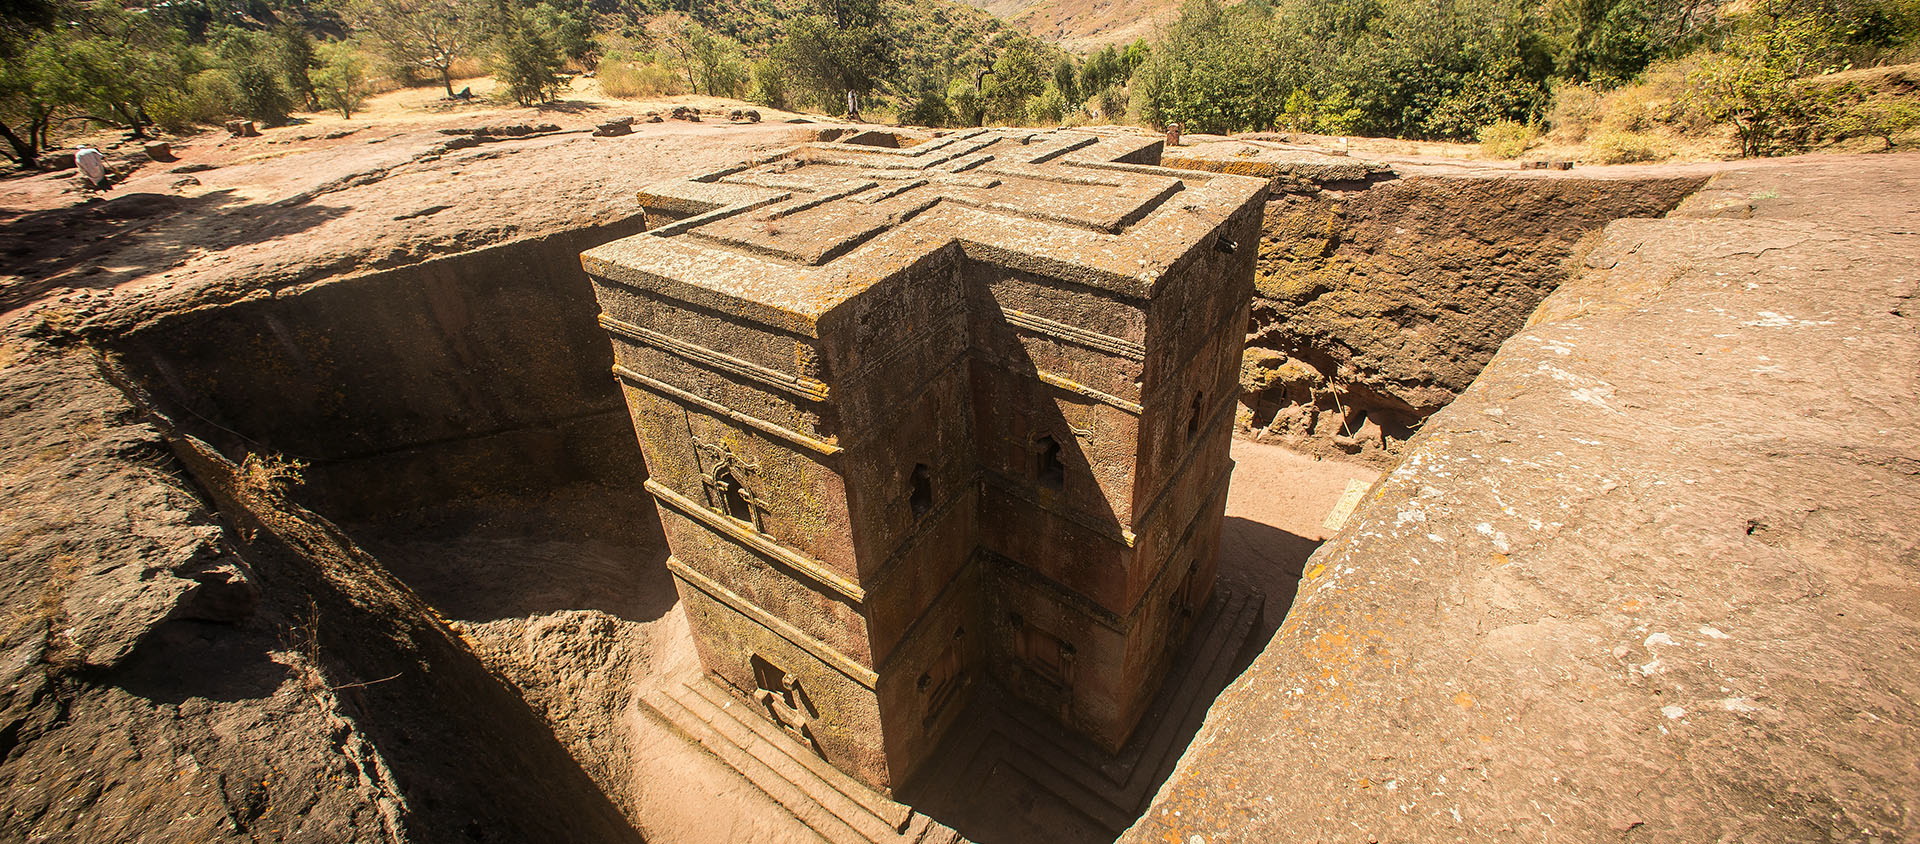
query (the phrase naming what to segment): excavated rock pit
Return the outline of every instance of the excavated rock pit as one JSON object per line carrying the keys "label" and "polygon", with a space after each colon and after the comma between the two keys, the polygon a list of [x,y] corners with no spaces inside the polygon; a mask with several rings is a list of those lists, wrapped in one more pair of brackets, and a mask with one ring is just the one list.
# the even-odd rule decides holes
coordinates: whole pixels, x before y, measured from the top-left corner
{"label": "excavated rock pit", "polygon": [[[360,275],[310,278],[257,295],[243,290],[102,312],[79,336],[101,354],[101,368],[172,446],[171,472],[199,490],[190,505],[264,608],[249,631],[308,631],[281,650],[314,664],[317,702],[345,713],[331,746],[355,748],[365,822],[395,840],[616,840],[642,833],[656,840],[782,839],[800,832],[760,827],[705,833],[684,799],[660,793],[677,765],[706,766],[691,779],[713,778],[712,763],[649,747],[628,722],[633,686],[674,662],[661,649],[677,636],[657,519],[641,486],[646,470],[609,369],[612,358],[577,254],[639,228],[638,217],[613,218]],[[1197,145],[1166,163],[1273,177],[1243,380],[1242,434],[1316,455],[1389,467],[1422,422],[1464,389],[1582,254],[1584,239],[1615,218],[1660,216],[1703,182],[1700,173],[1620,171],[1525,176],[1415,164],[1317,172],[1271,148],[1249,155]],[[1314,541],[1222,574],[1289,595]],[[181,594],[220,592],[219,555],[177,569]],[[731,786],[706,812],[765,811],[765,801]],[[173,596],[151,623],[202,625]],[[1285,614],[1283,600],[1269,604],[1268,630]],[[643,753],[659,767],[634,774],[634,757]],[[141,630],[130,642],[165,640]]]}
{"label": "excavated rock pit", "polygon": [[1487,170],[1426,163],[1377,164],[1254,137],[1193,144],[1168,153],[1173,165],[1268,177],[1271,181],[1242,385],[1241,432],[1254,439],[1321,456],[1351,455],[1379,468],[1391,467],[1422,423],[1463,391],[1548,294],[1566,280],[1593,236],[1614,219],[1662,216],[1704,183],[1707,174],[1699,169],[1607,168],[1563,174]]}

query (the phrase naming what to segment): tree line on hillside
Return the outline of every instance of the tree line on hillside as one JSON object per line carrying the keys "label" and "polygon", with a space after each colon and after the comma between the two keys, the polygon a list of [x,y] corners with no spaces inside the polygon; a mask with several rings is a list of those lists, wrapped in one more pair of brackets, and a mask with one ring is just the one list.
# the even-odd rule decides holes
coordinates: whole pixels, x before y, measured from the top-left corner
{"label": "tree line on hillside", "polygon": [[[947,95],[954,80],[970,79],[971,92],[960,105],[980,119],[1028,122],[1030,102],[1045,96],[1057,65],[1074,66],[1063,53],[970,8],[937,0],[12,0],[0,10],[0,150],[27,167],[62,134],[104,126],[122,127],[136,137],[239,117],[277,125],[299,110],[333,109],[350,118],[380,81],[388,86],[434,84],[452,98],[455,78],[485,69],[498,83],[496,96],[528,106],[548,102],[563,93],[575,73],[599,73],[605,90],[617,96],[692,93],[753,98],[770,105],[845,114],[909,115],[934,123],[952,120]],[[1057,92],[1034,113],[1055,120],[1072,99]]]}
{"label": "tree line on hillside", "polygon": [[1223,132],[1270,129],[1436,140],[1475,140],[1491,127],[1536,126],[1548,117],[1558,95],[1590,98],[1640,81],[1651,68],[1682,67],[1663,106],[1670,119],[1699,119],[1733,126],[1747,155],[1787,149],[1823,127],[1822,121],[1857,119],[1858,114],[1824,113],[1818,90],[1799,82],[1829,71],[1891,58],[1911,61],[1920,23],[1920,3],[1915,0],[1759,0],[1725,5],[1709,0],[1252,0],[1229,8],[1213,0],[1189,0],[1141,68],[1132,90],[1134,112],[1148,124],[1183,123],[1189,131]]}
{"label": "tree line on hillside", "polygon": [[1281,0],[1190,0],[1156,37],[1078,57],[1005,26],[976,9],[940,0],[7,0],[0,13],[0,150],[27,167],[61,135],[89,127],[179,130],[239,116],[275,125],[299,110],[333,109],[350,118],[376,85],[435,85],[452,98],[455,78],[484,69],[497,80],[497,96],[530,106],[565,92],[572,74],[592,73],[611,96],[640,97],[691,93],[752,99],[770,106],[931,126],[1048,125],[1127,121],[1206,132],[1274,129],[1525,146],[1543,124],[1587,121],[1628,139],[1650,120],[1732,127],[1745,154],[1787,151],[1840,132],[1892,137],[1920,123],[1912,98],[1836,97],[1804,82],[1828,70],[1914,56],[1920,0]]}

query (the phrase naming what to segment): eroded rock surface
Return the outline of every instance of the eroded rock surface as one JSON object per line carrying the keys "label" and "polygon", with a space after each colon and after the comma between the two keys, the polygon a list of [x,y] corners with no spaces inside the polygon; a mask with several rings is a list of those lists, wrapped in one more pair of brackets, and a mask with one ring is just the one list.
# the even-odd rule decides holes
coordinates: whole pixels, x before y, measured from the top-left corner
{"label": "eroded rock surface", "polygon": [[1887,156],[1754,164],[1722,175],[1670,219],[1614,222],[1579,276],[1557,290],[1460,398],[1433,418],[1348,528],[1310,559],[1298,602],[1264,653],[1211,710],[1208,725],[1128,841],[1378,840],[1897,841],[1920,833],[1920,440],[1920,288],[1911,259],[1920,249],[1920,156]]}
{"label": "eroded rock surface", "polygon": [[25,358],[0,369],[0,486],[5,618],[0,690],[0,838],[39,841],[385,841],[399,837],[399,801],[336,698],[289,636],[293,621],[271,607],[258,612],[250,567],[233,554],[226,532],[175,468],[158,431],[139,420],[129,402],[103,380],[87,353],[10,348]]}

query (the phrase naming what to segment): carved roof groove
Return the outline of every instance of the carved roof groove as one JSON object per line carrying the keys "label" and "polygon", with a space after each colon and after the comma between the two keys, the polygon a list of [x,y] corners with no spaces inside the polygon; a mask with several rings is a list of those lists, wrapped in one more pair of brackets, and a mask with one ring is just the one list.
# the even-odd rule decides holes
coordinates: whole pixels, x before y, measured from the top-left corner
{"label": "carved roof groove", "polygon": [[1263,187],[1259,180],[1125,163],[1124,159],[1154,156],[1159,141],[1143,136],[1064,131],[974,130],[899,149],[840,143],[813,143],[709,174],[649,185],[639,194],[644,207],[683,218],[586,253],[588,271],[612,281],[661,290],[779,327],[812,335],[815,319],[868,287],[956,246],[967,256],[1146,300],[1169,267]]}

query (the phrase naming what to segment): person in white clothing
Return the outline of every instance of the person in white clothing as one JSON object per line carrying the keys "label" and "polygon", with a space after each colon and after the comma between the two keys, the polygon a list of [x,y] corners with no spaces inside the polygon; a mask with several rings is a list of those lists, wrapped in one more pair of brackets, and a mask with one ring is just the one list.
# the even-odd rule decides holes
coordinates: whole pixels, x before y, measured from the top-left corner
{"label": "person in white clothing", "polygon": [[107,175],[102,154],[95,148],[82,144],[76,149],[75,160],[76,165],[89,181],[95,189],[105,189],[107,180]]}

